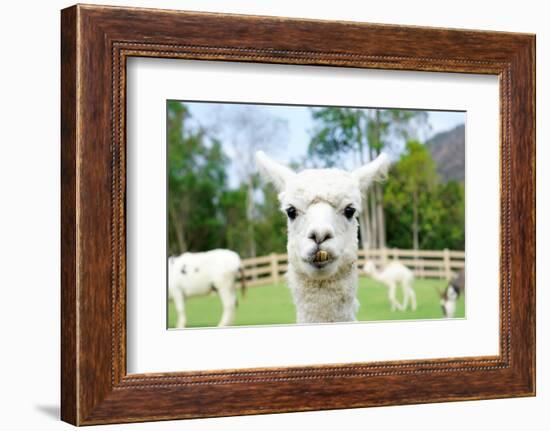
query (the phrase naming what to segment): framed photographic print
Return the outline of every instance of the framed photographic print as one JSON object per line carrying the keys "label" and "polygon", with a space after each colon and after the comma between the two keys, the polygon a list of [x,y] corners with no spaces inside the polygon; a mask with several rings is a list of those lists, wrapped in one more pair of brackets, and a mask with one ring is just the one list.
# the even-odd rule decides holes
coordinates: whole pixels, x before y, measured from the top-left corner
{"label": "framed photographic print", "polygon": [[528,396],[535,395],[535,39],[534,35],[202,13],[80,5],[62,10],[62,420],[80,425]]}

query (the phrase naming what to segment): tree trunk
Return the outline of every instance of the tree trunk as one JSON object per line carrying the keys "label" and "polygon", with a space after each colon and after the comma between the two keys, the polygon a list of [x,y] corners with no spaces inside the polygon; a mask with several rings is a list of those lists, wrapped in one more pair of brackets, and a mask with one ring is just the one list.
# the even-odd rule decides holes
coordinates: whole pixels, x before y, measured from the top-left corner
{"label": "tree trunk", "polygon": [[256,257],[256,248],[254,234],[253,218],[254,216],[254,198],[253,194],[254,192],[253,188],[252,177],[249,177],[247,183],[247,212],[248,248],[248,252],[250,258]]}
{"label": "tree trunk", "polygon": [[365,196],[362,199],[362,211],[359,217],[359,221],[361,236],[361,242],[363,250],[367,250],[371,248],[371,226],[369,214],[368,201]]}
{"label": "tree trunk", "polygon": [[183,253],[187,251],[187,247],[184,235],[183,227],[183,223],[179,219],[177,212],[173,205],[169,205],[169,209],[170,223],[174,230],[179,250],[179,254]]}
{"label": "tree trunk", "polygon": [[380,183],[376,183],[374,188],[375,192],[376,200],[377,215],[378,229],[378,245],[381,249],[386,247],[385,219],[384,215],[383,204],[383,198],[382,187]]}
{"label": "tree trunk", "polygon": [[249,236],[248,247],[249,257],[252,258],[256,257],[256,249],[254,237],[254,228],[251,222],[249,222],[248,225],[248,238]]}
{"label": "tree trunk", "polygon": [[370,234],[370,245],[373,250],[379,248],[378,239],[378,221],[376,209],[376,199],[375,194],[373,189],[371,188],[368,193],[369,198],[370,212],[371,229]]}
{"label": "tree trunk", "polygon": [[[372,187],[373,192],[374,206],[373,217],[376,221],[376,234],[377,248],[382,249],[386,247],[386,243],[385,220],[382,187],[379,183],[374,183]],[[373,140],[371,148],[371,161],[381,154],[382,143],[381,128],[381,121],[380,110],[375,110],[373,113],[373,117],[371,120],[374,124]]]}
{"label": "tree trunk", "polygon": [[[362,247],[365,251],[372,247],[372,235],[368,203],[368,193],[361,198],[362,211],[359,217],[359,221],[361,233],[361,239]],[[358,149],[355,153],[356,158],[358,158],[358,166],[364,166],[364,151],[365,145],[362,138],[367,135],[362,128],[363,126],[361,121],[362,117],[360,110],[356,110],[356,121]]]}
{"label": "tree trunk", "polygon": [[412,227],[413,237],[413,249],[418,251],[419,247],[419,231],[418,208],[418,195],[416,189],[413,193],[413,223]]}

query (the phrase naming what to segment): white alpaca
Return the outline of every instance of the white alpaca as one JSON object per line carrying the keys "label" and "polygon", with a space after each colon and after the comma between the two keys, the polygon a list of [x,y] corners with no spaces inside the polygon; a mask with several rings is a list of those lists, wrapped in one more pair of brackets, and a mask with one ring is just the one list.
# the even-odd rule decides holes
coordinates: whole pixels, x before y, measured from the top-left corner
{"label": "white alpaca", "polygon": [[287,243],[288,263],[287,281],[291,290],[296,308],[298,323],[342,322],[356,320],[356,315],[359,305],[356,295],[358,278],[357,271],[358,229],[357,213],[361,210],[361,197],[374,180],[386,174],[389,163],[388,157],[383,154],[370,163],[352,172],[336,169],[309,169],[296,173],[288,168],[270,159],[262,152],[257,152],[256,158],[261,174],[276,187],[282,209],[288,216],[288,239]]}
{"label": "white alpaca", "polygon": [[206,295],[213,292],[217,292],[222,302],[223,308],[223,313],[218,326],[228,326],[233,324],[237,302],[237,296],[235,283],[240,271],[242,291],[244,295],[245,281],[240,258],[237,253],[229,250],[218,249],[210,251],[197,253],[184,253],[178,257],[169,257],[169,296],[173,299],[177,315],[176,327],[181,328],[186,327],[185,300],[190,297]]}
{"label": "white alpaca", "polygon": [[[415,292],[412,286],[414,280],[414,276],[412,271],[400,262],[396,261],[389,263],[382,271],[378,271],[373,261],[367,261],[364,267],[364,272],[375,280],[384,284],[388,289],[388,297],[390,302],[391,310],[405,311],[410,301],[411,310],[416,310],[417,305]],[[403,304],[399,303],[396,297],[397,284],[400,284],[403,292]]]}

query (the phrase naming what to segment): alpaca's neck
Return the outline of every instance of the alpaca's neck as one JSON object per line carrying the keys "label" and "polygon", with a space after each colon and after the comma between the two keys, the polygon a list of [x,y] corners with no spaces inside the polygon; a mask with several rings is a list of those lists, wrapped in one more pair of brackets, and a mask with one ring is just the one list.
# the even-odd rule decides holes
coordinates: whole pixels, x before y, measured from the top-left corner
{"label": "alpaca's neck", "polygon": [[356,265],[352,263],[341,269],[331,278],[323,280],[310,279],[306,274],[299,272],[290,262],[287,275],[288,283],[292,292],[297,314],[297,323],[314,323],[355,321],[359,304],[356,297],[358,279]]}

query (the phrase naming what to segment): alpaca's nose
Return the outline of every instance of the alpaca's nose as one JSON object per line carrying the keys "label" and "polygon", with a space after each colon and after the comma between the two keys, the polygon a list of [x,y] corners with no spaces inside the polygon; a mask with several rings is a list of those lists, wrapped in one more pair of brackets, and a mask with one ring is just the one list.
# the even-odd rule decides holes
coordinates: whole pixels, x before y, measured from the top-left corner
{"label": "alpaca's nose", "polygon": [[318,245],[334,237],[333,229],[329,226],[321,226],[310,229],[308,233],[308,238],[314,241]]}

